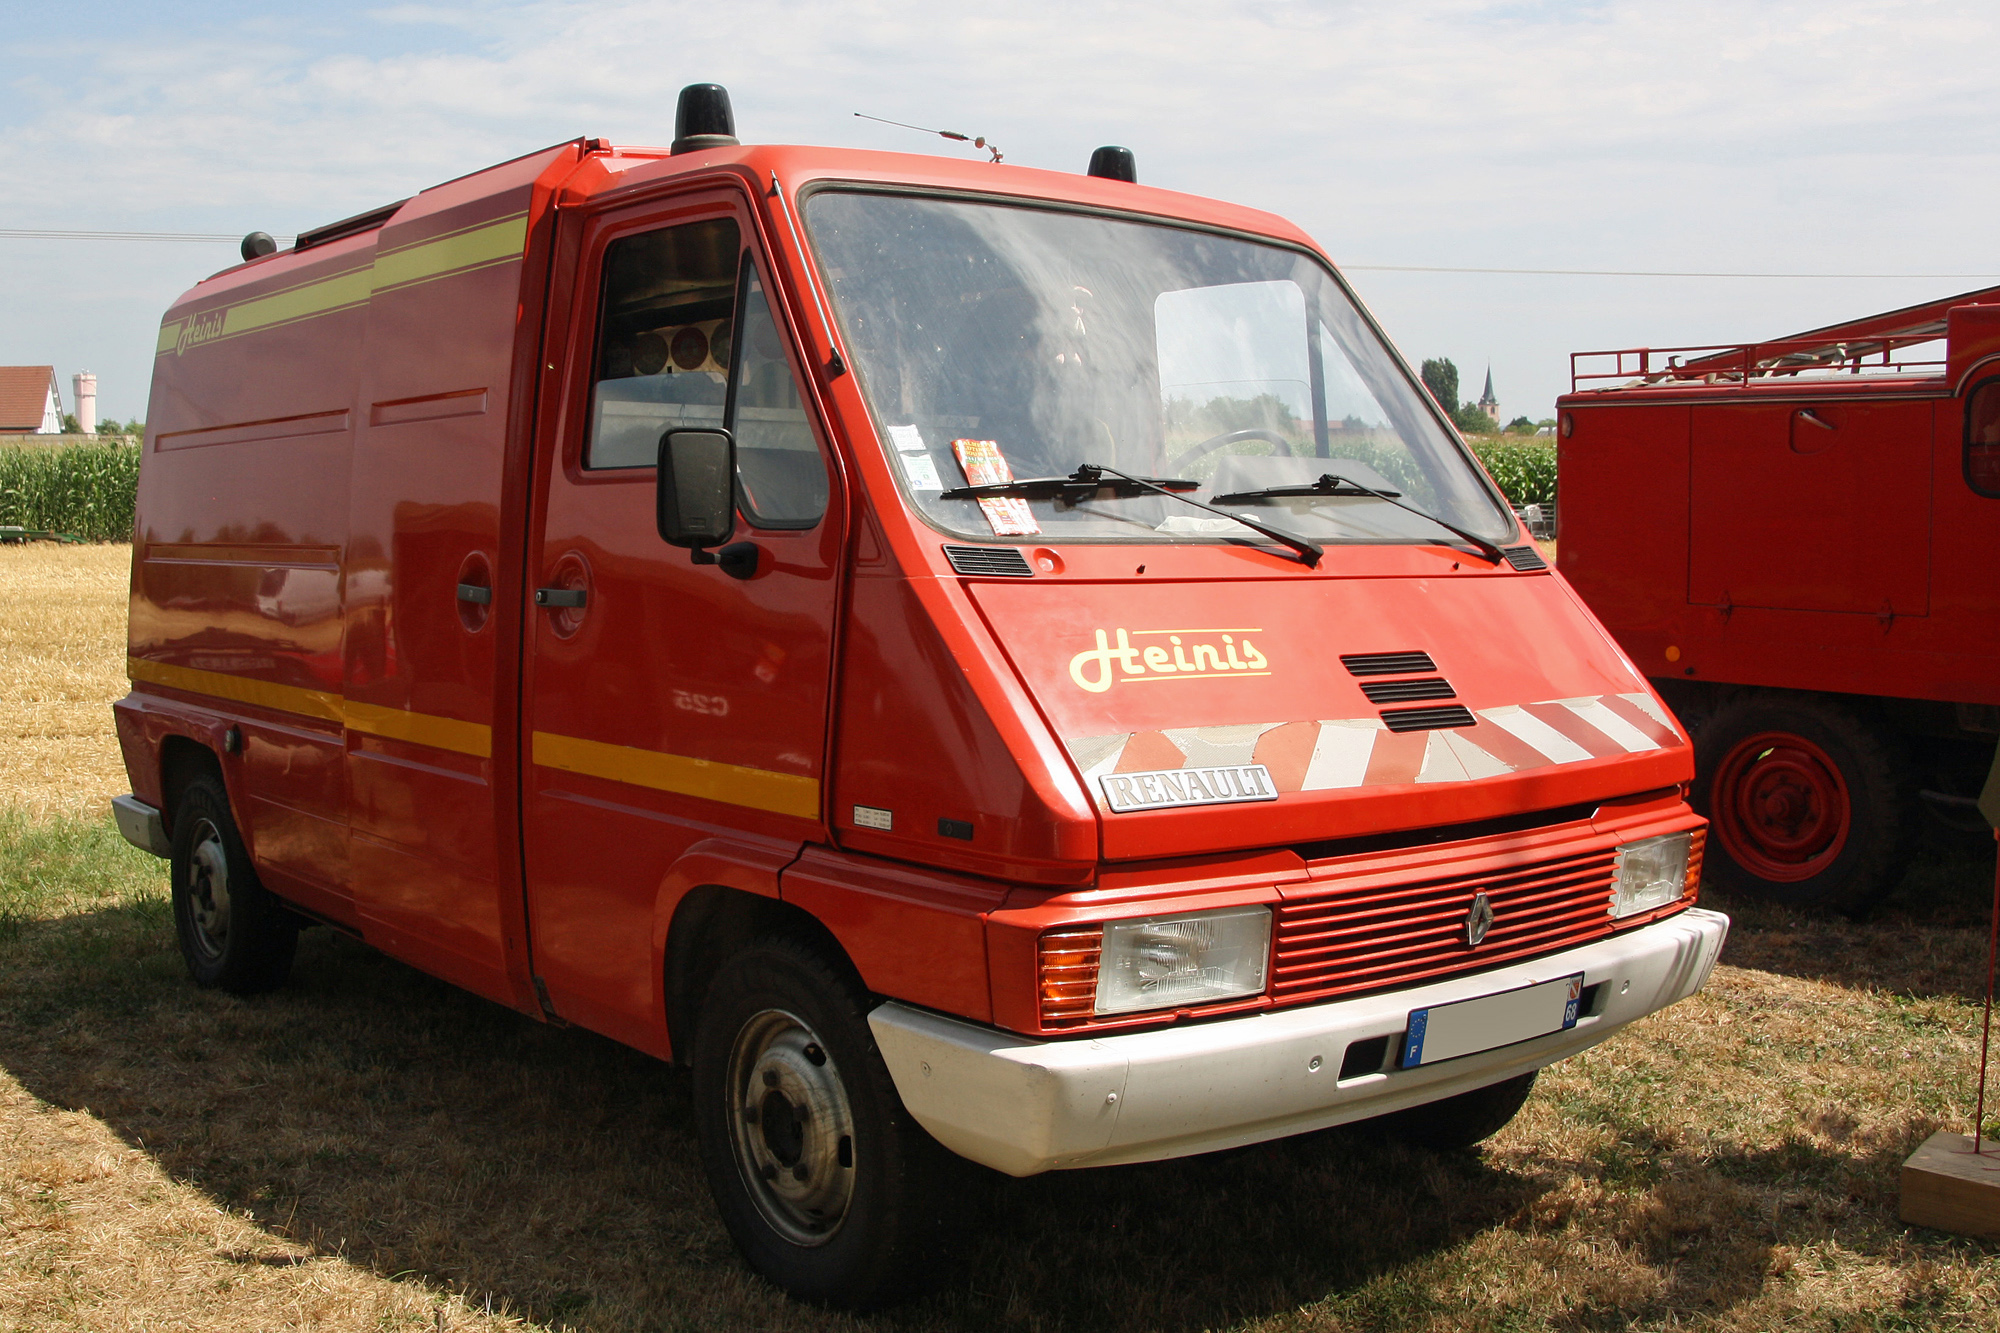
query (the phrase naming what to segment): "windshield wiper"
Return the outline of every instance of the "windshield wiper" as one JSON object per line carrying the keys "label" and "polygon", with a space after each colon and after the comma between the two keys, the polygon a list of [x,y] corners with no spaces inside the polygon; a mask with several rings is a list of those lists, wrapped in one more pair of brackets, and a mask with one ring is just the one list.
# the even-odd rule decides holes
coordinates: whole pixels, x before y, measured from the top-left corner
{"label": "windshield wiper", "polygon": [[1296,552],[1301,562],[1309,568],[1316,567],[1325,552],[1319,545],[1269,525],[1235,514],[1230,514],[1189,497],[1179,491],[1198,489],[1198,484],[1177,486],[1171,490],[1146,478],[1130,476],[1104,466],[1085,463],[1079,470],[1078,475],[1086,473],[1108,473],[1140,487],[1142,491],[1160,494],[1252,529]]}
{"label": "windshield wiper", "polygon": [[945,500],[991,498],[1019,498],[1033,500],[1062,499],[1073,503],[1088,499],[1104,489],[1127,498],[1150,493],[1174,493],[1199,489],[1201,483],[1189,479],[1132,477],[1116,472],[1107,480],[1101,474],[1110,470],[1085,463],[1069,477],[1024,478],[1006,482],[964,486],[944,491],[937,498]]}
{"label": "windshield wiper", "polygon": [[976,499],[985,497],[1064,500],[1075,504],[1108,490],[1115,496],[1130,497],[1146,494],[1164,495],[1251,529],[1297,552],[1303,564],[1314,568],[1323,555],[1323,547],[1252,519],[1225,512],[1189,498],[1183,493],[1200,489],[1200,481],[1134,476],[1103,465],[1084,463],[1069,477],[1032,478],[960,487],[941,492],[939,500]]}
{"label": "windshield wiper", "polygon": [[1465,540],[1494,565],[1505,563],[1506,557],[1496,544],[1428,511],[1408,504],[1397,498],[1402,492],[1379,490],[1340,475],[1324,474],[1311,484],[1271,487],[1214,497],[1217,504],[1242,504],[1268,498],[1328,497],[1337,496],[1372,496],[1436,524]]}

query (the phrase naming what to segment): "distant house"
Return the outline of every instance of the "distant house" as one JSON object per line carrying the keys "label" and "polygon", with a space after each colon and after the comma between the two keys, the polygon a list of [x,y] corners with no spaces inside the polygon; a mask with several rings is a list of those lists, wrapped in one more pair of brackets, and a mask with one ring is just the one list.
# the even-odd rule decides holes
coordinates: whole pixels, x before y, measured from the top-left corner
{"label": "distant house", "polygon": [[0,366],[0,434],[59,434],[62,430],[62,408],[54,366]]}

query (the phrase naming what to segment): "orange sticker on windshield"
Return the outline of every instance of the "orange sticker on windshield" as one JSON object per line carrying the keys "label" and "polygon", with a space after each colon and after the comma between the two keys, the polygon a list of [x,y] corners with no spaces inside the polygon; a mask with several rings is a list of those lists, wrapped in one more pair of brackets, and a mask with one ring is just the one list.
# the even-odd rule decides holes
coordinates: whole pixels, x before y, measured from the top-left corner
{"label": "orange sticker on windshield", "polygon": [[[1014,480],[1010,467],[1000,452],[997,442],[989,440],[956,439],[951,445],[968,483],[974,486],[1003,484]],[[978,502],[996,536],[1037,535],[1040,530],[1026,500],[1016,497],[981,497]]]}

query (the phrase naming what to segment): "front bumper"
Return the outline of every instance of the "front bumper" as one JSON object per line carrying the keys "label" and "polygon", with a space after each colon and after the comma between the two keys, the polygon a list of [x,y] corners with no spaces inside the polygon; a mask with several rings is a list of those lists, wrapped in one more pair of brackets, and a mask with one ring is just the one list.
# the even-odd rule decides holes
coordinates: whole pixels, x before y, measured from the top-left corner
{"label": "front bumper", "polygon": [[[1626,1024],[1686,997],[1704,985],[1726,937],[1729,921],[1723,914],[1692,908],[1642,929],[1508,967],[1367,997],[1140,1032],[1049,1041],[1027,1038],[890,1001],[870,1012],[870,1029],[910,1114],[946,1147],[972,1160],[1017,1177],[1054,1169],[1160,1160],[1258,1142],[1367,1118],[1479,1088],[1579,1053]],[[1572,1029],[1430,1065],[1338,1077],[1349,1045],[1387,1036],[1392,1058],[1411,1011],[1560,978],[1579,972],[1586,988],[1602,984],[1595,1001]]]}

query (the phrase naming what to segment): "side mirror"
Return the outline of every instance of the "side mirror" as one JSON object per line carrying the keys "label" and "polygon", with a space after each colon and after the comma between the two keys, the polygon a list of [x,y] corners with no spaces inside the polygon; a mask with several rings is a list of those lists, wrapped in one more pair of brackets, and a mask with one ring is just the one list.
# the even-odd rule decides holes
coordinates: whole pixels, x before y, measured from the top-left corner
{"label": "side mirror", "polygon": [[733,437],[726,430],[682,429],[666,431],[660,439],[656,480],[656,520],[660,537],[671,545],[693,549],[695,563],[712,563],[715,558],[703,549],[727,542],[735,525],[735,474]]}

